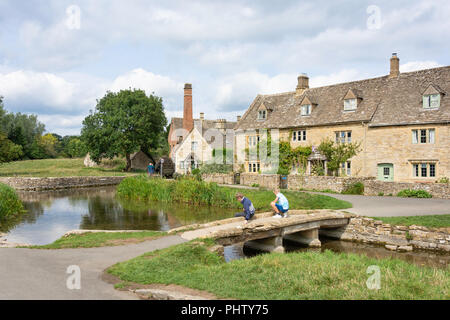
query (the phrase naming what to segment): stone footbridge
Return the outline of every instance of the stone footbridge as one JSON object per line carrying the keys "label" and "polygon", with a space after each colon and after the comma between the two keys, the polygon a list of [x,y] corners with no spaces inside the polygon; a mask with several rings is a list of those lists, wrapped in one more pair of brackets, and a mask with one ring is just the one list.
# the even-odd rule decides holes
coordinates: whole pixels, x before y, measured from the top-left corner
{"label": "stone footbridge", "polygon": [[201,225],[195,225],[187,226],[171,230],[169,233],[181,233],[181,237],[187,240],[191,240],[199,238],[213,238],[220,244],[226,246],[239,243],[245,243],[245,245],[259,250],[274,252],[284,252],[283,239],[312,247],[320,247],[319,232],[326,232],[346,226],[354,215],[347,213],[330,210],[291,210],[288,218],[276,219],[272,217],[272,213],[265,213],[257,214],[248,224],[244,224],[244,218],[234,218],[217,221]]}

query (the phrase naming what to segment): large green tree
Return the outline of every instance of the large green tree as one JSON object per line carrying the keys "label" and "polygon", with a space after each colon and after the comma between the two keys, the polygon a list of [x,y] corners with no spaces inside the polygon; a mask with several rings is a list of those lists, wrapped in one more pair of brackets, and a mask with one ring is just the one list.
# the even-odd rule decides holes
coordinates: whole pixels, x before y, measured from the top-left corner
{"label": "large green tree", "polygon": [[98,101],[95,110],[83,120],[82,136],[82,140],[85,144],[92,160],[98,163],[104,157],[112,159],[115,156],[122,155],[127,159],[126,171],[131,170],[131,154],[140,149],[146,152],[156,149],[160,146],[161,140],[167,121],[164,112],[162,98],[153,95],[147,96],[143,90],[129,90],[122,90],[118,93],[108,92],[103,98]]}

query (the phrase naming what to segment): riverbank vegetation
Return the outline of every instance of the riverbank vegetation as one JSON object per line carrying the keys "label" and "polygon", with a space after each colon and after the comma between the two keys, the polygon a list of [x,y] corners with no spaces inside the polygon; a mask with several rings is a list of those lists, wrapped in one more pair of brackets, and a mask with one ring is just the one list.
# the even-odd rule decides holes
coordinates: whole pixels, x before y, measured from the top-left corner
{"label": "riverbank vegetation", "polygon": [[[374,259],[361,255],[328,252],[302,252],[279,254],[273,253],[260,255],[250,258],[225,263],[224,259],[208,249],[215,243],[211,240],[194,241],[158,251],[151,252],[125,262],[119,263],[109,268],[107,272],[118,277],[125,283],[153,284],[174,284],[209,292],[220,298],[251,299],[449,299],[450,279],[450,269],[437,269],[416,266],[400,260],[392,259]],[[367,272],[369,266],[374,265],[380,267],[381,285],[380,290],[371,290],[367,288],[366,282],[370,276]]]}
{"label": "riverbank vegetation", "polygon": [[13,218],[21,214],[24,210],[23,204],[16,193],[14,189],[6,185],[0,183],[0,221]]}
{"label": "riverbank vegetation", "polygon": [[81,234],[73,234],[63,237],[48,245],[34,246],[27,247],[34,249],[53,249],[76,248],[86,248],[123,245],[137,243],[158,238],[163,236],[167,233],[156,231],[140,231],[136,232],[89,232]]}
{"label": "riverbank vegetation", "polygon": [[81,176],[116,176],[133,175],[133,173],[122,172],[125,165],[125,161],[121,159],[107,160],[106,158],[98,167],[84,167],[83,158],[76,158],[74,159],[53,159],[31,160],[19,161],[1,164],[0,165],[0,177],[12,177],[16,176],[21,177],[58,177]]}
{"label": "riverbank vegetation", "polygon": [[[234,188],[218,186],[216,183],[209,183],[190,178],[183,178],[173,181],[156,178],[149,178],[145,176],[125,178],[117,188],[117,193],[119,197],[147,201],[174,202],[187,203],[197,205],[206,205],[227,208],[232,208],[241,209],[242,205],[235,199],[235,194],[240,191],[251,200],[256,210],[261,211],[270,211],[270,202],[274,200],[275,196],[271,190],[251,190],[249,189],[241,190]],[[289,199],[291,209],[343,209],[351,207],[351,203],[323,195],[310,194],[301,192],[283,190],[283,194]]]}
{"label": "riverbank vegetation", "polygon": [[380,220],[386,223],[394,225],[399,225],[408,226],[415,225],[428,227],[433,228],[446,228],[450,227],[450,213],[445,215],[437,215],[415,216],[409,216],[387,217],[375,217],[372,219]]}

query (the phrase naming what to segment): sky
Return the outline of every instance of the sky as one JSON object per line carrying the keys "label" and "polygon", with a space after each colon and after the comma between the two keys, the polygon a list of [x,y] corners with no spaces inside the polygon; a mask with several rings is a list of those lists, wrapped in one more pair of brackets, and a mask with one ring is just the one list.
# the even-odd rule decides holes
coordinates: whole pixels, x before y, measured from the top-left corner
{"label": "sky", "polygon": [[184,83],[193,83],[194,118],[204,111],[206,119],[222,118],[233,121],[245,112],[257,94],[277,93],[295,90],[298,75],[305,73],[310,77],[310,87],[314,87],[381,76],[389,74],[389,59],[392,53],[398,53],[402,72],[450,65],[450,0],[401,0],[377,1],[351,0],[275,1],[264,0],[246,1],[116,0],[34,0],[20,1],[0,0],[0,94],[8,111],[39,115],[38,119],[45,124],[47,131],[63,135],[79,135],[83,120],[107,92],[131,88],[143,89],[148,93],[162,97],[167,118],[182,116]]}

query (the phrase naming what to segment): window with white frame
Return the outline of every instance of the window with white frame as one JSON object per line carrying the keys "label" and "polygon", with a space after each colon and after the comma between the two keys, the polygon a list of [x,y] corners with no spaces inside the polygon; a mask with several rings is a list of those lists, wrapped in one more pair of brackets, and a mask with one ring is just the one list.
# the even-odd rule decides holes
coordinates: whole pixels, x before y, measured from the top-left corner
{"label": "window with white frame", "polygon": [[295,141],[306,141],[307,134],[306,136],[306,130],[299,130],[297,131],[293,131],[292,134],[292,140]]}
{"label": "window with white frame", "polygon": [[342,175],[352,176],[351,175],[351,163],[352,162],[349,161],[341,163],[341,171]]}
{"label": "window with white frame", "polygon": [[198,143],[197,141],[192,141],[191,144],[191,150],[192,152],[196,152],[197,151]]}
{"label": "window with white frame", "polygon": [[419,144],[417,143],[423,144],[428,143],[432,144],[435,143],[435,130],[434,128],[432,129],[422,129],[412,130],[412,143],[415,144]]}
{"label": "window with white frame", "polygon": [[267,117],[267,110],[259,110],[258,113],[258,120],[265,120]]}
{"label": "window with white frame", "polygon": [[259,144],[260,138],[259,136],[248,136],[248,145],[249,147],[253,147],[257,146],[258,142]]}
{"label": "window with white frame", "polygon": [[350,131],[337,131],[339,132],[335,132],[336,142],[337,143],[351,143],[352,141],[352,132]]}
{"label": "window with white frame", "polygon": [[433,178],[436,177],[436,163],[413,163],[412,167],[413,169],[413,177],[425,177],[423,178],[429,177]]}
{"label": "window with white frame", "polygon": [[260,170],[260,163],[258,162],[249,162],[248,165],[248,172],[253,173],[258,173]]}
{"label": "window with white frame", "polygon": [[301,116],[307,116],[311,114],[312,107],[311,104],[306,104],[308,105],[302,105],[301,108]]}
{"label": "window with white frame", "polygon": [[181,169],[185,169],[185,162],[184,161],[180,161],[179,164],[179,168]]}
{"label": "window with white frame", "polygon": [[429,95],[424,95],[423,98],[423,108],[426,109],[436,109],[440,107],[440,101],[441,95],[439,94],[433,94]]}
{"label": "window with white frame", "polygon": [[349,111],[356,110],[357,108],[357,99],[355,98],[353,99],[345,99],[344,102],[344,111]]}

